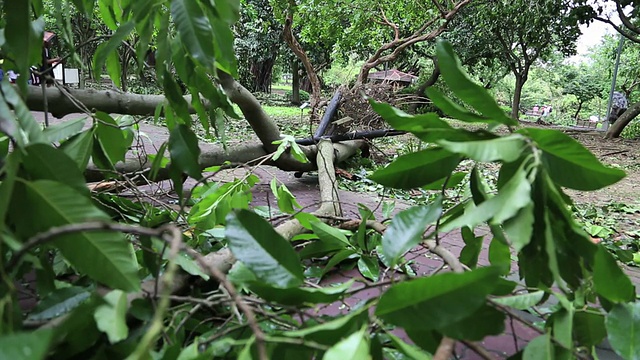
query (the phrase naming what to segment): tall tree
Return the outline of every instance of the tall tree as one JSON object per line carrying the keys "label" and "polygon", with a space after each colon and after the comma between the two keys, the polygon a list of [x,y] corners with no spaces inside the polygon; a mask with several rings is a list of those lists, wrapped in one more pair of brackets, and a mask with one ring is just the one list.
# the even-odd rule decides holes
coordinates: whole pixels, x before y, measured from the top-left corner
{"label": "tall tree", "polygon": [[547,59],[555,49],[566,55],[571,55],[575,53],[575,42],[580,34],[577,21],[571,14],[571,10],[563,0],[544,0],[540,1],[524,0],[486,0],[475,2],[465,10],[465,16],[461,19],[468,32],[459,36],[466,36],[470,37],[481,36],[481,43],[487,48],[500,53],[500,58],[515,76],[515,88],[513,96],[511,116],[516,119],[519,117],[519,109],[523,86],[527,81],[531,67],[536,61]]}

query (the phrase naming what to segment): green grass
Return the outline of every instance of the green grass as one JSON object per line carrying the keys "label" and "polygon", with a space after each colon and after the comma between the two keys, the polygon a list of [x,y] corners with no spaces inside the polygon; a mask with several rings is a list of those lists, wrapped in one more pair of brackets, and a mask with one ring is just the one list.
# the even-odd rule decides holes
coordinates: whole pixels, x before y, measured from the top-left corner
{"label": "green grass", "polygon": [[[289,118],[294,117],[299,119],[301,115],[301,111],[298,107],[278,106],[263,106],[264,111],[271,117],[275,119],[282,118]],[[309,110],[304,110],[303,114],[303,118],[308,116]]]}
{"label": "green grass", "polygon": [[287,90],[291,90],[292,86],[291,84],[272,84],[271,88],[273,89],[271,90],[282,90],[286,91]]}

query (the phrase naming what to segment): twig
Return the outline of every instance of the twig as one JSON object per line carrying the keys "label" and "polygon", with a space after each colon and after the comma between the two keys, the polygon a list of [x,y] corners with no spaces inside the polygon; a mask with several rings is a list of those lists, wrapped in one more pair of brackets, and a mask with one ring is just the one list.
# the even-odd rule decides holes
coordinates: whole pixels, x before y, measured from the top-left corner
{"label": "twig", "polygon": [[617,151],[608,153],[602,155],[600,155],[604,157],[605,156],[609,156],[613,155],[620,154],[628,152],[628,150],[619,150],[621,151]]}
{"label": "twig", "polygon": [[472,342],[465,340],[460,340],[464,345],[473,351],[482,358],[486,360],[492,360],[496,358],[483,347],[473,342]]}

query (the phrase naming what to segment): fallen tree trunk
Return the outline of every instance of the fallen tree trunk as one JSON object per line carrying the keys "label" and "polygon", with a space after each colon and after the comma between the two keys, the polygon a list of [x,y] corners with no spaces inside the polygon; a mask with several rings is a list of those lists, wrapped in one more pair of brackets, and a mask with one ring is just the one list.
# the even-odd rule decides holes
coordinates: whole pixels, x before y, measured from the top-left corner
{"label": "fallen tree trunk", "polygon": [[389,136],[394,136],[406,134],[406,132],[398,130],[390,129],[381,129],[383,130],[363,131],[358,131],[341,134],[332,135],[327,137],[318,137],[296,140],[296,143],[300,145],[311,145],[317,143],[322,139],[329,139],[333,142],[338,142],[348,140],[367,139],[371,139]]}
{"label": "fallen tree trunk", "polygon": [[[257,142],[231,147],[226,151],[222,146],[212,145],[203,151],[200,156],[199,162],[202,169],[213,166],[223,165],[226,161],[235,164],[241,164],[250,163],[269,154],[261,144]],[[131,175],[140,174],[153,181],[169,180],[169,166],[160,169],[155,177],[149,177],[152,162],[145,158],[129,158],[124,162],[117,163],[114,168],[118,173]],[[305,172],[317,170],[316,162],[300,163],[287,154],[283,154],[277,161],[266,161],[264,165],[273,165],[285,171],[301,171]],[[362,148],[367,144],[361,140],[354,140],[341,143],[333,144],[336,162],[341,162],[356,154],[358,149]],[[97,182],[105,179],[105,171],[98,168],[91,164],[85,172],[85,178],[87,182]],[[318,147],[310,146],[303,148],[308,158],[315,159]]]}
{"label": "fallen tree trunk", "polygon": [[[33,111],[45,111],[44,98],[45,95],[47,99],[48,111],[58,119],[70,114],[83,112],[78,105],[79,103],[90,111],[97,110],[109,113],[150,116],[153,115],[158,105],[163,104],[166,100],[165,96],[161,95],[145,95],[126,93],[110,90],[103,91],[88,89],[81,90],[75,89],[65,88],[66,93],[55,87],[47,88],[46,87],[44,97],[40,87],[29,86],[26,102],[29,109]],[[185,96],[187,103],[191,103],[191,96]],[[71,100],[70,97],[75,99],[78,103]],[[195,112],[192,108],[190,112]]]}

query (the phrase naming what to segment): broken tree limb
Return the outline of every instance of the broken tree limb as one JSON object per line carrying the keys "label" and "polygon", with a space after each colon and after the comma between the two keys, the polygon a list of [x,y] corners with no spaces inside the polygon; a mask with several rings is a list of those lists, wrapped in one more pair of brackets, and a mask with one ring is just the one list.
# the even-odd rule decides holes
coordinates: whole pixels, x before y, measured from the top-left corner
{"label": "broken tree limb", "polygon": [[604,138],[610,139],[619,137],[622,132],[627,125],[640,114],[640,102],[636,102],[638,103],[633,104],[612,124],[609,128]]}
{"label": "broken tree limb", "polygon": [[384,129],[382,130],[352,132],[341,134],[333,135],[325,137],[318,137],[302,139],[295,141],[300,145],[310,145],[314,144],[318,142],[322,139],[329,139],[333,142],[338,142],[347,140],[366,139],[371,139],[389,136],[394,136],[406,134],[406,132],[398,130],[390,129]]}
{"label": "broken tree limb", "polygon": [[339,107],[340,102],[342,97],[342,92],[340,87],[334,94],[328,105],[326,110],[324,114],[314,135],[314,138],[318,138],[323,135],[324,135],[328,127],[335,115]]}
{"label": "broken tree limb", "polygon": [[[226,161],[235,164],[243,164],[250,163],[269,154],[260,143],[256,142],[230,147],[226,150],[220,145],[208,145],[201,153],[199,162],[202,169],[213,166],[223,165]],[[138,174],[144,175],[151,181],[169,180],[169,166],[160,169],[154,178],[149,177],[152,162],[146,158],[129,158],[124,162],[120,162],[115,165],[115,171],[120,174],[127,174],[131,175]],[[276,162],[268,161],[263,164],[268,165],[273,165],[284,171],[312,171],[317,169],[315,162],[301,163],[292,159],[289,154],[284,154]],[[336,161],[341,162],[356,154],[357,150],[365,147],[366,143],[361,140],[354,140],[333,144]],[[105,174],[110,173],[98,168],[94,165],[90,165],[85,172],[85,178],[87,182],[97,182],[105,179]],[[316,145],[302,148],[308,158],[313,159],[317,153]]]}
{"label": "broken tree limb", "polygon": [[[318,165],[318,176],[320,191],[321,206],[311,214],[318,216],[342,216],[342,211],[340,205],[336,180],[334,163],[336,160],[331,141],[324,139],[318,145],[318,151],[316,161]],[[276,227],[277,232],[286,239],[290,239],[294,236],[306,230],[297,219],[292,219]]]}
{"label": "broken tree limb", "polygon": [[[163,104],[167,99],[162,95],[142,95],[109,90],[102,91],[90,89],[79,90],[67,88],[68,96],[59,89],[55,87],[45,88],[44,95],[39,87],[29,86],[26,102],[29,109],[33,111],[44,111],[44,96],[47,98],[48,111],[58,119],[70,114],[82,112],[77,105],[68,97],[72,97],[90,111],[97,110],[109,113],[150,116],[153,115],[158,105]],[[191,97],[187,96],[185,99],[187,103],[191,103]],[[190,111],[195,112],[192,108]]]}

